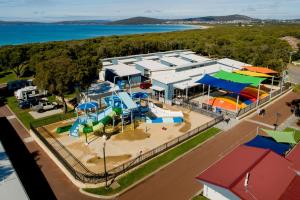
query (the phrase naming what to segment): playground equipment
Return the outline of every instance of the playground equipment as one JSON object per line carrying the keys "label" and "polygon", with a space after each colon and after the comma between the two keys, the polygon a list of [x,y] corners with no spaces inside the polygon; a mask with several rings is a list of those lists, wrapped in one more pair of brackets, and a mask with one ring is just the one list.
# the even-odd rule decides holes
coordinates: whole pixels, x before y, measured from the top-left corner
{"label": "playground equipment", "polygon": [[182,123],[183,121],[183,113],[180,111],[174,111],[163,109],[155,105],[154,103],[150,102],[149,105],[149,110],[157,117],[155,118],[148,118],[146,119],[146,123]]}
{"label": "playground equipment", "polygon": [[[225,96],[223,97],[216,97],[209,100],[209,105],[210,105],[214,107],[222,108],[227,110],[236,111],[236,105],[237,107],[236,101],[231,98]],[[246,107],[247,105],[245,103],[241,102],[239,102],[238,107],[238,109],[241,109]]]}
{"label": "playground equipment", "polygon": [[[242,90],[240,94],[245,97],[252,100],[254,103],[257,99],[258,93],[258,89],[250,87],[247,87],[243,90]],[[267,96],[269,96],[267,95],[269,94],[264,91],[260,90],[259,93],[259,99],[262,99],[266,97]]]}

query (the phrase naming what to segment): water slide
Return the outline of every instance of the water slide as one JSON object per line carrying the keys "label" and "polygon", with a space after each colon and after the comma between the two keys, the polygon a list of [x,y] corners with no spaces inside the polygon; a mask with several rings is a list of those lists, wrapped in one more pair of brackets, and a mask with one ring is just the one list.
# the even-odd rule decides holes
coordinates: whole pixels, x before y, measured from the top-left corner
{"label": "water slide", "polygon": [[157,106],[151,102],[149,102],[149,107],[151,112],[159,118],[166,118],[179,117],[183,118],[183,113],[180,111],[176,111],[166,110],[161,108]]}
{"label": "water slide", "polygon": [[121,92],[119,93],[118,94],[118,95],[120,99],[125,105],[129,110],[136,109],[137,107],[136,103],[134,102],[127,92]]}
{"label": "water slide", "polygon": [[[216,97],[209,100],[209,104],[213,106],[213,107],[217,107],[222,108],[227,110],[236,111],[236,100],[234,100],[231,98],[224,96],[226,97]],[[239,102],[238,107],[238,109],[241,109],[246,107],[247,105],[245,103],[241,102]]]}
{"label": "water slide", "polygon": [[112,109],[110,113],[100,120],[98,124],[96,124],[93,126],[92,127],[92,131],[97,131],[102,130],[104,126],[108,124],[115,116],[123,114],[122,113],[122,109],[120,108],[116,108]]}
{"label": "water slide", "polygon": [[[70,129],[70,135],[76,137],[80,136],[79,135],[79,132],[82,132],[84,127],[82,124],[84,123],[82,122],[86,122],[92,126],[92,120],[85,119],[86,116],[82,116],[82,117],[77,118]],[[99,121],[103,120],[106,116],[110,116],[114,112],[112,107],[109,107],[107,108],[101,112],[97,114],[98,113],[94,113],[90,115],[99,122]]]}
{"label": "water slide", "polygon": [[81,119],[77,118],[76,121],[75,121],[70,129],[70,135],[76,137],[80,136],[79,135],[79,130],[80,122],[79,124],[80,120]]}

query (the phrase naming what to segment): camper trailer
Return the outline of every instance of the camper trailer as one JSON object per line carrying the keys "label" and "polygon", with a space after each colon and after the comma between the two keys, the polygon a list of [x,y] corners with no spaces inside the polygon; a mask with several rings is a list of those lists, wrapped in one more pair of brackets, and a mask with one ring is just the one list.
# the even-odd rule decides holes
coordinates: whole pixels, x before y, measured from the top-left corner
{"label": "camper trailer", "polygon": [[22,88],[16,91],[15,92],[14,94],[17,99],[20,100],[27,100],[27,99],[36,97],[45,96],[47,93],[47,91],[42,91],[38,90],[37,86],[29,86]]}

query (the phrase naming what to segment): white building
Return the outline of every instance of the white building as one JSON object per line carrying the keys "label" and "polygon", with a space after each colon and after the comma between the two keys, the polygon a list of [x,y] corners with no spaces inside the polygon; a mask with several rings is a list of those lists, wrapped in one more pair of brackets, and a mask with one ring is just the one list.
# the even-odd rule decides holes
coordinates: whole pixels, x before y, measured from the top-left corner
{"label": "white building", "polygon": [[[112,81],[114,76],[128,76],[136,82],[143,82],[144,80],[151,79],[152,85],[153,95],[157,97],[165,102],[170,103],[179,90],[188,95],[188,90],[191,89],[201,91],[200,87],[205,89],[195,82],[200,79],[206,74],[211,75],[221,70],[230,72],[241,69],[242,66],[248,65],[248,64],[226,58],[218,60],[213,60],[203,56],[197,55],[193,52],[188,50],[177,50],[175,51],[161,52],[148,54],[144,54],[124,57],[110,58],[102,60],[103,62],[103,69],[100,75],[102,81],[107,80]],[[107,73],[110,73],[108,77]]]}

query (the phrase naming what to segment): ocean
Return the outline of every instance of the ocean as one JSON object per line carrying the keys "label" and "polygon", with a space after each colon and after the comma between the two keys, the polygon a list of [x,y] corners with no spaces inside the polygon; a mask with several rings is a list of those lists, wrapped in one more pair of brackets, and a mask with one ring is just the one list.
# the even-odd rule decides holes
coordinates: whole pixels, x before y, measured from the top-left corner
{"label": "ocean", "polygon": [[167,32],[185,30],[199,28],[195,26],[183,25],[91,25],[69,24],[62,24],[64,25],[56,24],[0,24],[0,46],[7,45],[11,45],[40,42],[57,41],[71,40],[92,38],[100,36],[122,35],[133,34],[151,33],[162,32]]}

